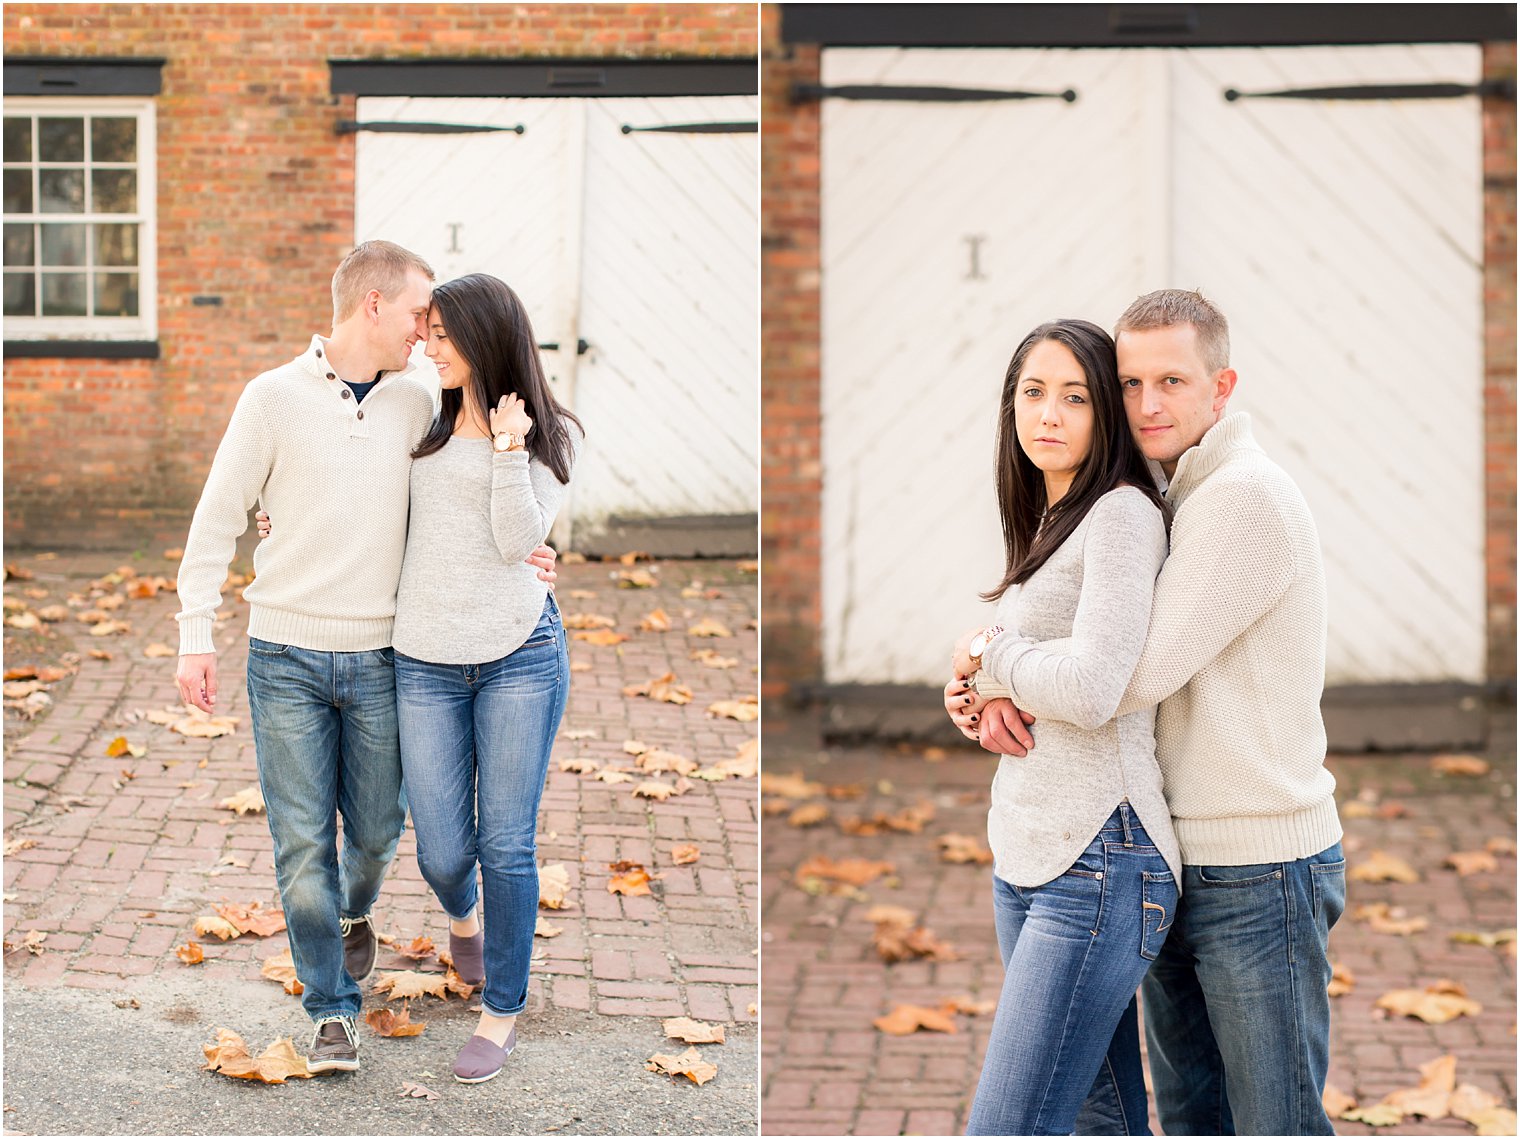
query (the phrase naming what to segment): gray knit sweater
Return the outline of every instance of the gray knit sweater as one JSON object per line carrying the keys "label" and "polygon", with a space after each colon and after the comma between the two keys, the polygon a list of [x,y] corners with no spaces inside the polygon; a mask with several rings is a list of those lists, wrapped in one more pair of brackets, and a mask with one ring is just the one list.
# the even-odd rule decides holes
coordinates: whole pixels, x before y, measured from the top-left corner
{"label": "gray knit sweater", "polygon": [[[1181,862],[1155,756],[1153,707],[1114,716],[1144,646],[1155,579],[1168,550],[1162,513],[1141,491],[1123,486],[1106,494],[1094,505],[1073,533],[1026,582],[1007,591],[998,605],[996,623],[1008,630],[994,639],[983,654],[981,673],[1011,690],[1016,705],[1037,715],[1036,746],[1025,758],[1003,756],[993,782],[988,834],[998,877],[1015,885],[1035,887],[1066,872],[1121,801],[1128,800],[1180,883]],[[1039,642],[1064,641],[1060,652]]]}
{"label": "gray knit sweater", "polygon": [[[524,451],[495,453],[490,439],[451,438],[441,450],[413,461],[411,472],[411,515],[397,599],[393,644],[398,653],[439,664],[482,664],[505,657],[522,645],[539,620],[545,605],[547,586],[524,560],[546,537],[568,489],[547,466]],[[580,439],[572,425],[571,438],[578,446]]]}

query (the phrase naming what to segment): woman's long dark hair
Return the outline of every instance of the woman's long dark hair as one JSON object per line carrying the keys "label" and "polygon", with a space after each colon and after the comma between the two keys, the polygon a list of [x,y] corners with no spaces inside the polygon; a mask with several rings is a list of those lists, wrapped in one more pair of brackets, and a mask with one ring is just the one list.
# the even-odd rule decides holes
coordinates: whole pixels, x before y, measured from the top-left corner
{"label": "woman's long dark hair", "polygon": [[[1117,369],[1114,342],[1103,329],[1085,320],[1065,319],[1046,322],[1029,333],[1016,350],[1006,372],[999,413],[996,482],[1006,553],[1006,572],[999,585],[981,596],[995,602],[1013,585],[1027,581],[1074,531],[1099,497],[1121,485],[1133,485],[1148,496],[1169,522],[1169,508],[1155,487],[1149,468],[1130,434]],[[1015,415],[1024,365],[1033,347],[1051,340],[1070,349],[1084,373],[1093,410],[1093,425],[1088,452],[1065,495],[1047,512],[1044,474],[1023,451],[1018,439]]]}
{"label": "woman's long dark hair", "polygon": [[[508,392],[520,396],[533,423],[526,437],[527,450],[550,468],[561,483],[568,483],[574,450],[568,423],[581,427],[578,418],[555,399],[542,370],[536,341],[526,309],[517,295],[503,280],[477,272],[434,287],[431,302],[450,340],[471,371],[469,383],[479,408],[488,415]],[[412,453],[416,459],[441,449],[452,435],[464,398],[463,388],[443,389],[440,413]]]}

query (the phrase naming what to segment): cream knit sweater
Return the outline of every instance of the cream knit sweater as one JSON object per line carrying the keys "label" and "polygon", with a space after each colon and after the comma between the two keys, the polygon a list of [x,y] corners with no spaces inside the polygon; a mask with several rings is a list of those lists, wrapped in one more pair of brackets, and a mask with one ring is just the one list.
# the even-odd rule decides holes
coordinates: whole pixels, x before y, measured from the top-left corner
{"label": "cream knit sweater", "polygon": [[433,417],[433,395],[413,366],[385,375],[360,404],[328,365],[322,336],[314,336],[306,351],[292,362],[258,376],[245,387],[216,455],[193,518],[179,574],[181,654],[213,652],[213,618],[238,537],[247,529],[247,514],[256,501],[278,521],[278,529],[258,546],[254,555],[255,579],[243,592],[250,606],[249,636],[314,650],[361,651],[389,646],[407,529],[410,453]]}
{"label": "cream knit sweater", "polygon": [[1156,723],[1157,755],[1184,862],[1193,865],[1245,865],[1302,859],[1334,844],[1342,833],[1333,797],[1335,778],[1325,769],[1326,737],[1320,710],[1325,671],[1326,591],[1317,531],[1303,496],[1288,475],[1255,444],[1247,414],[1228,414],[1182,457],[1166,494],[1175,507],[1170,552],[1157,581],[1145,647],[1117,714],[1159,704]]}

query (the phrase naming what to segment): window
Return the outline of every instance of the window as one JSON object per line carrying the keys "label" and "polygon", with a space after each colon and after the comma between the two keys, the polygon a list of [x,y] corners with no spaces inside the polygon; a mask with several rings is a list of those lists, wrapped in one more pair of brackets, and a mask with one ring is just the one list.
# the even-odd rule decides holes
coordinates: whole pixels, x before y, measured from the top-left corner
{"label": "window", "polygon": [[151,340],[156,337],[155,298],[154,106],[151,99],[119,97],[77,98],[12,98],[5,100],[3,131],[3,306],[6,340]]}

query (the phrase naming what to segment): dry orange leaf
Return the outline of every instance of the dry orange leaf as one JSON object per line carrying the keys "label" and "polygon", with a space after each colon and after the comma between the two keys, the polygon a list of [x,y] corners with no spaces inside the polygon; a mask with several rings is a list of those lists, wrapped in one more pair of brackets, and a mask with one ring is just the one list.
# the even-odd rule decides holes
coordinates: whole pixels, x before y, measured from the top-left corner
{"label": "dry orange leaf", "polygon": [[1417,1088],[1398,1089],[1384,1097],[1381,1103],[1399,1108],[1407,1115],[1416,1115],[1434,1119],[1448,1115],[1450,1096],[1455,1087],[1456,1055],[1448,1054],[1420,1066],[1421,1080]]}
{"label": "dry orange leaf", "polygon": [[650,895],[651,891],[648,884],[653,878],[642,865],[626,863],[615,863],[612,868],[616,869],[622,867],[622,872],[615,874],[608,882],[607,889],[609,893],[632,896],[641,895]]}
{"label": "dry orange leaf", "polygon": [[425,995],[431,995],[441,999],[447,999],[449,988],[447,976],[402,970],[378,973],[372,985],[372,993],[387,993],[387,1000],[410,1000]]}
{"label": "dry orange leaf", "polygon": [[648,779],[637,784],[631,791],[635,796],[648,798],[663,801],[674,795],[682,794],[684,789],[678,784],[671,785],[655,779]]}
{"label": "dry orange leaf", "polygon": [[975,1016],[990,1015],[995,1012],[997,1004],[995,999],[976,1001],[968,995],[961,995],[945,999],[941,1006],[945,1011]]}
{"label": "dry orange leaf", "polygon": [[250,933],[260,937],[267,937],[286,929],[286,924],[282,910],[264,910],[261,903],[255,902],[245,906],[233,903],[225,903],[212,906],[216,913],[237,929],[239,933]]}
{"label": "dry orange leaf", "polygon": [[694,651],[690,655],[690,659],[698,662],[706,667],[718,669],[729,669],[737,666],[739,662],[737,658],[723,656],[714,649],[703,649]]}
{"label": "dry orange leaf", "polygon": [[646,1064],[646,1069],[661,1074],[673,1076],[683,1075],[700,1086],[717,1075],[717,1066],[703,1060],[695,1047],[690,1047],[680,1055],[656,1054],[650,1057]]}
{"label": "dry orange leaf", "polygon": [[671,852],[672,862],[677,865],[695,864],[700,858],[700,848],[693,844],[681,844],[674,847]]}
{"label": "dry orange leaf", "polygon": [[690,702],[693,695],[690,688],[677,683],[674,672],[668,672],[663,675],[652,679],[642,685],[626,685],[622,690],[623,696],[646,696],[654,700],[682,705]]}
{"label": "dry orange leaf", "polygon": [[1370,903],[1357,906],[1353,912],[1353,920],[1367,922],[1374,932],[1402,936],[1408,936],[1425,930],[1430,923],[1425,917],[1408,917],[1405,908],[1391,906],[1386,903]]}
{"label": "dry orange leaf", "polygon": [[993,861],[992,852],[975,836],[956,833],[941,835],[937,840],[942,861],[953,863],[968,863],[985,864]]}
{"label": "dry orange leaf", "polygon": [[590,630],[610,628],[616,625],[616,619],[602,615],[591,613],[572,613],[563,615],[562,620],[563,627],[574,630]]}
{"label": "dry orange leaf", "polygon": [[921,1029],[952,1034],[958,1031],[950,1016],[942,1008],[938,1009],[912,1005],[897,1005],[886,1015],[874,1019],[872,1023],[878,1030],[891,1035],[909,1035]]}
{"label": "dry orange leaf", "polygon": [[1355,976],[1349,967],[1339,963],[1332,963],[1332,977],[1327,988],[1328,995],[1333,998],[1347,994],[1353,990],[1356,982]]}
{"label": "dry orange leaf", "polygon": [[234,733],[239,722],[239,718],[211,716],[198,708],[189,708],[178,713],[178,717],[168,725],[170,730],[192,738],[214,738]]}
{"label": "dry orange leaf", "polygon": [[1495,856],[1515,857],[1517,853],[1517,845],[1514,839],[1503,836],[1497,836],[1486,841],[1484,849]]}
{"label": "dry orange leaf", "polygon": [[641,569],[620,571],[618,575],[618,588],[652,588],[658,583],[650,571]]}
{"label": "dry orange leaf", "polygon": [[804,799],[824,794],[825,784],[805,780],[799,770],[783,775],[766,771],[759,774],[759,785],[761,793],[795,799]]}
{"label": "dry orange leaf", "polygon": [[559,760],[559,770],[564,771],[587,774],[597,771],[600,766],[598,761],[584,757]]}
{"label": "dry orange leaf", "polygon": [[135,757],[146,756],[148,748],[144,745],[135,745],[131,743],[124,736],[118,736],[111,741],[107,748],[105,753],[108,757],[117,758],[127,754]]}
{"label": "dry orange leaf", "polygon": [[1465,986],[1444,980],[1422,989],[1402,989],[1389,991],[1378,998],[1375,1006],[1398,1015],[1414,1017],[1431,1024],[1445,1023],[1464,1015],[1476,1016],[1483,1010],[1481,1005],[1467,998]]}
{"label": "dry orange leaf", "polygon": [[757,696],[750,695],[738,700],[730,700],[718,701],[710,704],[707,710],[708,715],[717,718],[726,717],[741,722],[751,722],[758,719],[760,713]]}
{"label": "dry orange leaf", "polygon": [[1394,1126],[1402,1122],[1404,1115],[1403,1111],[1394,1105],[1381,1103],[1365,1107],[1354,1107],[1341,1114],[1339,1118],[1347,1121],[1360,1122],[1373,1126]]}
{"label": "dry orange leaf", "polygon": [[417,936],[411,943],[404,947],[395,947],[395,951],[402,956],[415,960],[421,960],[436,953],[436,948],[431,938],[424,936]]}
{"label": "dry orange leaf", "polygon": [[1481,758],[1470,755],[1439,755],[1432,758],[1430,762],[1431,769],[1438,774],[1453,776],[1480,777],[1488,773],[1491,765]]}
{"label": "dry orange leaf", "polygon": [[223,918],[210,916],[201,916],[196,919],[193,929],[196,935],[201,937],[213,935],[224,941],[238,937],[241,932],[235,925]]}
{"label": "dry orange leaf", "polygon": [[541,908],[558,910],[566,907],[567,903],[565,897],[570,885],[567,867],[562,863],[544,865],[539,868],[539,904]]}
{"label": "dry orange leaf", "polygon": [[409,1019],[409,1005],[404,1005],[400,1012],[387,1008],[376,1008],[365,1014],[365,1021],[374,1032],[383,1037],[407,1037],[419,1035],[428,1027],[424,1022],[413,1023]]}
{"label": "dry orange leaf", "polygon": [[291,950],[288,948],[262,962],[260,973],[262,977],[280,983],[289,995],[301,995],[305,988],[296,976]]}
{"label": "dry orange leaf", "polygon": [[1471,1084],[1462,1084],[1453,1089],[1448,1106],[1448,1113],[1453,1117],[1474,1123],[1483,1115],[1500,1105],[1497,1097]]}
{"label": "dry orange leaf", "polygon": [[684,1016],[683,1017],[663,1019],[663,1028],[667,1038],[678,1039],[689,1044],[708,1043],[717,1043],[721,1044],[726,1042],[726,1031],[725,1026],[698,1021]]}
{"label": "dry orange leaf", "polygon": [[650,774],[673,771],[679,774],[689,774],[699,768],[696,762],[685,756],[658,748],[651,748],[639,753],[636,768]]}
{"label": "dry orange leaf", "polygon": [[1327,1115],[1333,1118],[1339,1117],[1343,1112],[1348,1111],[1356,1107],[1357,1101],[1354,1097],[1342,1092],[1334,1086],[1327,1083],[1322,1094],[1322,1105]]}
{"label": "dry orange leaf", "polygon": [[886,874],[892,873],[896,870],[894,863],[855,858],[849,858],[837,861],[824,856],[813,856],[806,860],[796,871],[795,880],[800,885],[810,878],[827,879],[858,887],[863,886]]}
{"label": "dry orange leaf", "polygon": [[880,957],[889,963],[920,957],[935,961],[951,961],[959,959],[954,947],[940,940],[927,927],[914,925],[911,913],[899,907],[889,906],[876,906],[867,915],[875,924],[873,942]]}
{"label": "dry orange leaf", "polygon": [[1486,851],[1459,851],[1448,854],[1442,865],[1455,869],[1460,877],[1466,877],[1476,873],[1498,871],[1498,863],[1494,855]]}
{"label": "dry orange leaf", "polygon": [[831,815],[830,809],[822,803],[808,803],[799,806],[792,811],[788,817],[788,822],[791,826],[803,828],[817,825],[829,819]]}
{"label": "dry orange leaf", "polygon": [[670,617],[663,608],[655,608],[640,621],[638,627],[641,631],[645,631],[662,633],[670,631],[673,626]]}
{"label": "dry orange leaf", "polygon": [[720,622],[710,617],[706,617],[687,629],[688,635],[703,637],[732,637],[734,633]]}
{"label": "dry orange leaf", "polygon": [[283,1038],[274,1042],[257,1059],[251,1056],[243,1039],[237,1033],[221,1027],[218,1031],[216,1043],[202,1046],[207,1061],[203,1068],[233,1078],[248,1079],[271,1084],[279,1084],[290,1078],[307,1078],[311,1076],[305,1058],[297,1054],[290,1038]]}
{"label": "dry orange leaf", "polygon": [[1405,883],[1414,883],[1420,880],[1417,872],[1406,862],[1381,850],[1374,850],[1364,859],[1359,860],[1349,871],[1348,876],[1351,880],[1370,882],[1393,881]]}
{"label": "dry orange leaf", "polygon": [[188,942],[175,949],[175,956],[187,965],[194,965],[201,964],[204,960],[204,951],[201,944],[194,942]]}
{"label": "dry orange leaf", "polygon": [[628,635],[605,629],[589,632],[582,631],[572,633],[572,639],[584,641],[593,645],[606,647],[620,644],[630,639]]}
{"label": "dry orange leaf", "polygon": [[177,651],[167,645],[160,643],[152,643],[145,647],[144,652],[144,656],[150,658],[165,658],[177,656]]}
{"label": "dry orange leaf", "polygon": [[219,807],[235,811],[240,815],[251,813],[257,813],[265,811],[265,802],[259,786],[253,785],[219,802]]}
{"label": "dry orange leaf", "polygon": [[[399,1096],[403,1098],[418,1098],[429,1102],[438,1100],[440,1095],[423,1085],[409,1081],[403,1081]],[[568,555],[560,561],[568,561]]]}
{"label": "dry orange leaf", "polygon": [[1474,944],[1489,948],[1505,945],[1512,947],[1516,941],[1517,932],[1514,928],[1492,932],[1472,931],[1456,931],[1449,934],[1449,940],[1459,943]]}
{"label": "dry orange leaf", "polygon": [[599,781],[610,784],[616,784],[633,781],[633,777],[629,769],[617,767],[607,767],[595,773],[594,778]]}
{"label": "dry orange leaf", "polygon": [[563,931],[561,927],[555,926],[541,915],[536,915],[534,937],[552,938],[559,936]]}

